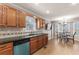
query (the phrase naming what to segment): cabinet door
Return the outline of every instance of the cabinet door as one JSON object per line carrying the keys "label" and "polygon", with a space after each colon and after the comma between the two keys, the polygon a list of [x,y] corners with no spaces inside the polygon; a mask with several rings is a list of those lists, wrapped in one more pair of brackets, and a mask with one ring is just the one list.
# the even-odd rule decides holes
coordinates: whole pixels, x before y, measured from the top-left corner
{"label": "cabinet door", "polygon": [[15,9],[8,7],[7,8],[7,26],[10,27],[16,27],[17,25],[17,20],[16,9]]}
{"label": "cabinet door", "polygon": [[41,18],[41,28],[43,28],[43,20]]}
{"label": "cabinet door", "polygon": [[38,29],[39,28],[38,23],[38,19],[36,19],[36,28]]}
{"label": "cabinet door", "polygon": [[43,45],[43,40],[42,36],[39,36],[38,42],[38,46],[40,49]]}
{"label": "cabinet door", "polygon": [[13,53],[12,49],[13,50],[12,48],[7,48],[7,49],[0,51],[0,55],[12,55]]}
{"label": "cabinet door", "polygon": [[46,34],[44,37],[44,45],[47,45],[48,41],[48,36]]}
{"label": "cabinet door", "polygon": [[19,11],[18,12],[18,17],[17,15],[18,19],[18,26],[21,27],[25,27],[25,22],[26,24],[25,19],[25,14]]}
{"label": "cabinet door", "polygon": [[2,15],[3,9],[1,8],[3,8],[1,4],[0,5],[0,26],[4,25],[2,23]]}
{"label": "cabinet door", "polygon": [[45,20],[43,20],[42,25],[44,29],[45,27]]}
{"label": "cabinet door", "polygon": [[34,40],[30,41],[30,53],[32,54],[38,49],[37,46],[37,39],[34,38]]}
{"label": "cabinet door", "polygon": [[36,21],[37,29],[40,29],[41,28],[41,24],[39,23],[41,23],[39,18],[37,18]]}
{"label": "cabinet door", "polygon": [[12,42],[8,43],[0,44],[0,55],[12,55],[13,53],[13,43]]}
{"label": "cabinet door", "polygon": [[3,10],[2,21],[3,26],[6,27],[6,23],[7,15],[7,6],[3,5]]}
{"label": "cabinet door", "polygon": [[41,19],[39,19],[39,28],[41,28]]}
{"label": "cabinet door", "polygon": [[40,18],[38,18],[36,19],[37,29],[39,29],[43,28],[43,20]]}

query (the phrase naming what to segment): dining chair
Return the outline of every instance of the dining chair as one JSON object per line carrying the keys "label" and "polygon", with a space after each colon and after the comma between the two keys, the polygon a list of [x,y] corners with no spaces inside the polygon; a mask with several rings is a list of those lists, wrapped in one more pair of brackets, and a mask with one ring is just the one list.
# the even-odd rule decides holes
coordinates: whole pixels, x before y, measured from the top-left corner
{"label": "dining chair", "polygon": [[70,40],[72,40],[73,41],[73,45],[74,43],[74,39],[76,32],[73,33],[75,34],[68,36],[70,37],[67,37],[68,42]]}

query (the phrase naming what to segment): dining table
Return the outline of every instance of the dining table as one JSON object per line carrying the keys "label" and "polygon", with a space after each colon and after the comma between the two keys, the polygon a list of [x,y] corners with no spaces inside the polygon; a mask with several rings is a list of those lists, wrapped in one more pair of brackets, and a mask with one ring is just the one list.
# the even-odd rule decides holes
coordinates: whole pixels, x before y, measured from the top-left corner
{"label": "dining table", "polygon": [[60,40],[65,42],[66,44],[71,38],[74,42],[74,34],[70,32],[59,32],[59,35],[57,35]]}

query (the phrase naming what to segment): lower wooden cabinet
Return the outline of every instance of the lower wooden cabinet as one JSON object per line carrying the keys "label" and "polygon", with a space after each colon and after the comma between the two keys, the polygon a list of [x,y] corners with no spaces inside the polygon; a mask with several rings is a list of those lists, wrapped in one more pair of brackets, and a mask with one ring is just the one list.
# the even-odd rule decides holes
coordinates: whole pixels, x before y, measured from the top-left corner
{"label": "lower wooden cabinet", "polygon": [[12,53],[12,48],[7,48],[7,49],[0,51],[0,55],[12,55],[13,51]]}
{"label": "lower wooden cabinet", "polygon": [[30,54],[34,53],[37,49],[37,37],[34,37],[30,39]]}
{"label": "lower wooden cabinet", "polygon": [[38,43],[37,41],[38,45],[38,49],[42,47],[43,45],[43,37],[41,36],[38,37]]}
{"label": "lower wooden cabinet", "polygon": [[44,38],[43,46],[44,44],[44,46],[47,45],[48,41],[48,36],[46,35],[45,34],[43,38]]}
{"label": "lower wooden cabinet", "polygon": [[13,53],[13,42],[8,43],[0,44],[0,55],[12,55]]}
{"label": "lower wooden cabinet", "polygon": [[41,48],[47,45],[48,41],[48,36],[46,35],[39,35],[41,36],[32,37],[30,40],[30,54],[32,54]]}

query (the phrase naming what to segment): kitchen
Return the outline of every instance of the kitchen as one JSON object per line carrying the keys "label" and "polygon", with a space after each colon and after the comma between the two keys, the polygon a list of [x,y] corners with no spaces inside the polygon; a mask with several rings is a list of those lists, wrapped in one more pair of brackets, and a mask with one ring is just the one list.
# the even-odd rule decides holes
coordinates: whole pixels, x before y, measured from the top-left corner
{"label": "kitchen", "polygon": [[[78,31],[79,29],[78,27],[79,23],[79,19],[78,21],[79,17],[77,7],[79,7],[79,5],[74,5],[73,7],[71,3],[58,3],[60,4],[54,3],[56,4],[52,3],[37,3],[39,4],[35,3],[3,3],[1,4],[0,5],[0,28],[1,26],[0,31],[0,55],[53,55],[57,54],[55,55],[66,54],[79,54],[78,52],[77,52],[79,48],[78,47],[79,42],[78,41],[78,35],[79,31]],[[51,10],[55,10],[54,11],[58,13],[55,13]],[[66,11],[64,11],[60,9],[64,9]],[[53,12],[48,11],[50,10]],[[50,7],[54,6],[53,7],[53,8]],[[47,10],[46,11],[46,12],[43,11]],[[71,40],[71,41],[68,40],[72,39]],[[52,16],[53,14],[53,18]],[[64,36],[65,34],[65,38]],[[64,15],[66,16],[63,16]],[[74,15],[76,16],[73,16]],[[67,37],[68,36],[70,37]],[[62,50],[63,49],[65,50]]]}
{"label": "kitchen", "polygon": [[0,55],[28,55],[32,54],[41,48],[46,46],[48,41],[48,38],[47,33],[43,33],[39,31],[40,30],[36,30],[36,28],[39,29],[43,29],[40,31],[42,31],[45,26],[45,20],[37,16],[35,16],[29,13],[27,13],[23,10],[14,8],[15,7],[8,5],[10,4],[0,4],[0,12],[1,10],[0,17],[0,25],[1,29],[0,36],[1,34],[0,39]]}

